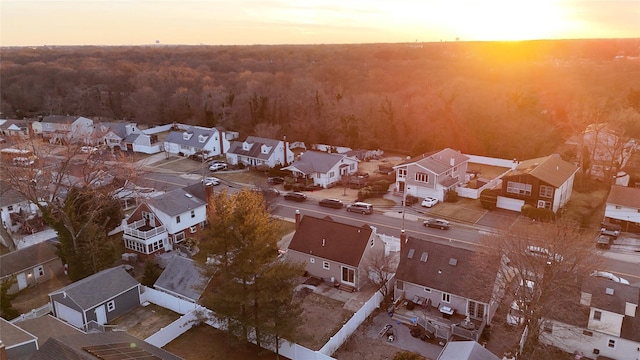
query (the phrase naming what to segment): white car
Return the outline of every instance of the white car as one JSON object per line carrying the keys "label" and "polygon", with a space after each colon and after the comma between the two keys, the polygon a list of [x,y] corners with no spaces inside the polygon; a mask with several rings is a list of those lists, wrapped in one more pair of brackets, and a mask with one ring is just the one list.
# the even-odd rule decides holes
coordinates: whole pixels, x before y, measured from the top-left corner
{"label": "white car", "polygon": [[438,203],[438,199],[436,199],[431,197],[427,197],[422,201],[421,206],[424,207],[430,208]]}
{"label": "white car", "polygon": [[221,163],[215,162],[210,165],[209,168],[210,171],[214,171],[223,170],[227,168],[227,164],[225,163]]}
{"label": "white car", "polygon": [[83,146],[80,148],[80,152],[86,154],[90,154],[95,153],[98,149],[99,148],[88,146]]}
{"label": "white car", "polygon": [[614,282],[629,285],[629,281],[621,277],[616,276],[612,273],[603,271],[594,271],[591,275],[591,276],[600,277],[606,278]]}
{"label": "white car", "polygon": [[205,177],[204,179],[204,183],[207,184],[211,184],[215,186],[216,186],[220,184],[220,179],[219,179],[215,177]]}

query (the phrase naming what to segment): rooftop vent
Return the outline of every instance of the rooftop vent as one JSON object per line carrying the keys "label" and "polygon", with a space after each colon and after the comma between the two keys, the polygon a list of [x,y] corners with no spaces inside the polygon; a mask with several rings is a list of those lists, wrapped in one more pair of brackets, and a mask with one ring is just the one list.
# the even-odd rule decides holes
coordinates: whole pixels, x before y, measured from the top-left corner
{"label": "rooftop vent", "polygon": [[608,295],[614,295],[614,289],[610,288],[606,288],[605,293]]}
{"label": "rooftop vent", "polygon": [[457,265],[457,259],[453,258],[450,258],[449,262],[449,266],[450,265],[454,266]]}
{"label": "rooftop vent", "polygon": [[428,254],[427,252],[423,252],[420,259],[421,262],[426,262],[428,258]]}
{"label": "rooftop vent", "polygon": [[408,254],[407,258],[412,259],[415,252],[415,249],[410,249]]}

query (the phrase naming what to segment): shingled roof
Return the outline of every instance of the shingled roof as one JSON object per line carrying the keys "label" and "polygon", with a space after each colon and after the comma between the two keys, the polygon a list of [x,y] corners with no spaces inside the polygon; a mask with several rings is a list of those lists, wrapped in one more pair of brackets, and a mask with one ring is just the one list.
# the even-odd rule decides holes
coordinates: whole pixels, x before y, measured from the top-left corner
{"label": "shingled roof", "polygon": [[[275,140],[271,139],[249,136],[244,142],[236,141],[232,142],[230,147],[227,153],[250,157],[264,160],[268,160],[271,156],[280,142],[279,140]],[[245,143],[252,144],[251,148],[248,150],[243,150],[243,144]],[[271,149],[267,152],[262,154],[262,147],[263,145]]]}
{"label": "shingled roof", "polygon": [[613,185],[611,189],[608,197],[606,203],[616,205],[640,209],[640,189],[621,186],[617,185]]}
{"label": "shingled roof", "polygon": [[170,261],[160,276],[154,284],[155,288],[180,295],[195,302],[199,299],[205,288],[209,280],[204,274],[204,268],[192,260],[181,256],[176,255]]}
{"label": "shingled roof", "polygon": [[200,207],[207,204],[197,196],[195,196],[187,191],[183,188],[179,188],[157,197],[147,199],[146,201],[153,207],[161,211],[169,216],[175,216]]}
{"label": "shingled roof", "polygon": [[[315,151],[306,151],[301,155],[299,159],[289,166],[282,169],[285,170],[297,171],[307,175],[314,173],[327,173],[337,164],[347,157],[345,154],[338,154]],[[352,159],[358,161],[358,160],[354,158]]]}
{"label": "shingled roof", "polygon": [[416,156],[393,167],[396,168],[403,167],[410,164],[416,164],[438,175],[443,173],[455,166],[457,166],[464,162],[469,160],[469,158],[458,151],[448,148],[446,148],[441,150]]}
{"label": "shingled roof", "polygon": [[[218,130],[214,128],[207,128],[195,126],[190,126],[187,130],[180,132],[170,132],[165,138],[164,142],[169,143],[173,143],[192,147],[198,149],[203,149],[206,144],[208,143]],[[186,140],[184,134],[189,134],[188,138]]]}
{"label": "shingled roof", "polygon": [[336,222],[329,217],[319,218],[306,215],[301,220],[298,229],[295,233],[289,245],[288,249],[344,264],[351,266],[358,267],[373,231],[367,224],[360,227]]}
{"label": "shingled roof", "polygon": [[0,278],[10,275],[19,273],[50,261],[57,258],[55,246],[50,241],[45,241],[22,249],[11,252],[0,257]]}
{"label": "shingled roof", "polygon": [[550,155],[550,156],[526,160],[521,162],[512,170],[505,175],[505,178],[518,175],[528,174],[546,183],[555,187],[559,187],[563,184],[574,174],[578,171],[578,167],[561,159],[558,155]]}
{"label": "shingled roof", "polygon": [[[493,286],[498,270],[498,263],[495,264],[495,272],[489,274],[477,271],[472,265],[471,260],[474,255],[474,251],[433,242],[438,240],[437,238],[432,241],[409,237],[400,255],[400,260],[395,278],[403,281],[476,300],[488,303],[493,293]],[[466,277],[472,277],[479,283],[486,284],[481,291],[477,289],[466,289],[459,281]]]}

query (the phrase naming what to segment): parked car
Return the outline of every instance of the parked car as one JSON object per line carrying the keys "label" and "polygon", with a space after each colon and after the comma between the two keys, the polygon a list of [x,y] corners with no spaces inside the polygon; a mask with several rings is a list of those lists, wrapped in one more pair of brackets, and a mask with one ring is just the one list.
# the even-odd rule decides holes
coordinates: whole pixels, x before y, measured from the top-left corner
{"label": "parked car", "polygon": [[606,235],[600,235],[597,240],[596,245],[597,248],[599,248],[607,250],[611,248],[611,245],[613,245],[614,239],[613,237]]}
{"label": "parked car", "polygon": [[436,199],[431,197],[427,197],[422,201],[421,206],[424,207],[430,208],[438,203],[438,199]]}
{"label": "parked car", "polygon": [[218,162],[214,162],[209,166],[209,170],[212,171],[224,170],[227,169],[227,164],[225,163]]}
{"label": "parked car", "polygon": [[600,271],[594,271],[591,275],[591,276],[600,277],[606,278],[614,282],[629,285],[629,281],[610,272]]}
{"label": "parked car", "polygon": [[286,181],[285,180],[283,177],[279,177],[277,176],[275,177],[269,177],[268,179],[268,183],[271,184],[275,185],[282,184]]}
{"label": "parked car", "polygon": [[601,235],[606,235],[614,237],[612,238],[616,238],[619,236],[621,229],[620,225],[604,222],[602,223],[601,224]]}
{"label": "parked car", "polygon": [[220,184],[220,179],[219,179],[215,177],[205,177],[204,179],[204,183],[207,184],[211,184],[215,186],[216,186]]}
{"label": "parked car", "polygon": [[356,212],[364,214],[372,214],[373,210],[373,205],[368,203],[362,202],[355,202],[355,203],[347,205],[347,206],[346,210],[350,212]]}
{"label": "parked car", "polygon": [[305,194],[297,192],[290,192],[284,195],[284,197],[285,200],[290,200],[300,202],[304,202],[307,198],[307,196]]}
{"label": "parked car", "polygon": [[344,205],[342,201],[338,199],[328,198],[319,201],[319,205],[323,207],[327,207],[332,208],[341,209]]}
{"label": "parked car", "polygon": [[98,149],[97,147],[87,146],[83,146],[80,148],[80,152],[86,154],[92,154],[98,151]]}
{"label": "parked car", "polygon": [[528,255],[539,257],[547,259],[547,264],[551,264],[553,261],[558,262],[562,262],[564,259],[562,255],[558,254],[554,254],[549,250],[543,247],[535,246],[531,245],[526,248],[525,253]]}
{"label": "parked car", "polygon": [[450,229],[450,225],[448,221],[441,219],[427,218],[422,224],[426,227],[438,228],[444,230]]}

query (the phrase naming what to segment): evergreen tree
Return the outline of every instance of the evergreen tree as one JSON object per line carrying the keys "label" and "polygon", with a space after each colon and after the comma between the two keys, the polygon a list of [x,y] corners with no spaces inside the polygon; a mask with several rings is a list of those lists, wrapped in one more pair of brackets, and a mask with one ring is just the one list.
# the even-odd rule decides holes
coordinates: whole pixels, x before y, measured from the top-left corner
{"label": "evergreen tree", "polygon": [[13,319],[20,315],[18,311],[13,308],[11,301],[15,298],[15,294],[9,294],[8,291],[17,281],[15,277],[9,277],[2,280],[0,284],[0,317],[9,320]]}

